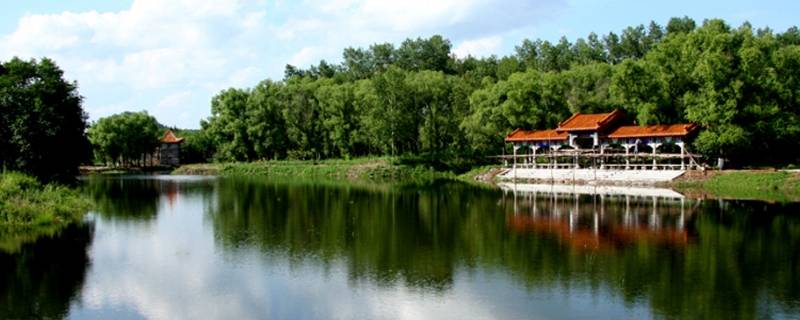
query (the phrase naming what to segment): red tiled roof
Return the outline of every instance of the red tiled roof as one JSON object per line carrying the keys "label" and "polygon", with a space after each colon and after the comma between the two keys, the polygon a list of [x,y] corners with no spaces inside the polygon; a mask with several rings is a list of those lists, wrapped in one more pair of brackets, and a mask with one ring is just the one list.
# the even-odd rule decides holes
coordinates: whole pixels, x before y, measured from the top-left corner
{"label": "red tiled roof", "polygon": [[623,126],[619,127],[610,133],[608,134],[608,138],[632,138],[655,137],[679,137],[686,136],[699,128],[694,124],[672,124],[670,125],[631,126]]}
{"label": "red tiled roof", "polygon": [[167,130],[164,135],[161,139],[160,141],[163,143],[179,143],[183,142],[184,138],[178,138],[174,133],[172,130]]}
{"label": "red tiled roof", "polygon": [[567,134],[558,132],[555,130],[540,130],[532,131],[526,130],[516,129],[505,138],[505,141],[509,142],[530,141],[544,141],[567,140]]}
{"label": "red tiled roof", "polygon": [[594,130],[598,130],[611,123],[615,120],[623,116],[622,112],[616,108],[615,110],[609,113],[593,114],[582,114],[578,113],[574,114],[569,118],[560,123],[558,128],[556,130],[560,132]]}

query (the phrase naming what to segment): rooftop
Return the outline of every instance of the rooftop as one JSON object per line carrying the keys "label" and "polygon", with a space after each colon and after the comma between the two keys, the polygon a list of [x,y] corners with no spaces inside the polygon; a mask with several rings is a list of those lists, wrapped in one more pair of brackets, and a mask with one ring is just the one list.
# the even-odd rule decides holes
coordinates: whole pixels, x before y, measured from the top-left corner
{"label": "rooftop", "polygon": [[560,123],[558,128],[556,130],[560,132],[579,131],[599,130],[619,119],[623,117],[622,113],[618,108],[613,111],[608,113],[588,114],[575,113],[569,118]]}
{"label": "rooftop", "polygon": [[515,130],[507,136],[506,135],[505,141],[509,142],[530,141],[547,141],[562,140],[566,140],[568,136],[566,132],[559,132],[556,130],[539,130],[533,131],[517,129]]}
{"label": "rooftop", "polygon": [[685,136],[690,134],[698,128],[696,124],[671,124],[665,125],[635,126],[622,126],[617,128],[608,134],[608,138],[620,139],[621,138],[631,138],[654,137],[672,137]]}
{"label": "rooftop", "polygon": [[184,138],[178,138],[172,130],[167,130],[164,135],[160,140],[163,143],[180,143],[184,141]]}

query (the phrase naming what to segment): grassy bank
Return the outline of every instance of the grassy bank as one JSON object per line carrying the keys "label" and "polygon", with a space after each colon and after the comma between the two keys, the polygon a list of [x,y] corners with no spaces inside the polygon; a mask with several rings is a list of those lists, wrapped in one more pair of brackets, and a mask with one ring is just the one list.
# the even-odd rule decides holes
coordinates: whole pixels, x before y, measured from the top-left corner
{"label": "grassy bank", "polygon": [[53,234],[65,226],[81,220],[90,206],[90,202],[69,188],[51,185],[42,185],[35,178],[19,173],[7,172],[0,174],[0,249],[12,251],[23,243],[34,240],[43,235]]}
{"label": "grassy bank", "polygon": [[[202,164],[186,165],[175,170],[173,174],[215,175],[224,176],[264,176],[290,178],[384,182],[400,182],[405,183],[446,179],[490,185],[499,167],[495,165],[477,166],[469,171],[458,174],[447,171],[438,171],[422,165],[406,165],[400,161],[389,158],[361,158],[350,160],[295,161],[269,161],[246,163]],[[694,197],[705,197],[735,199],[747,199],[784,202],[791,201],[800,201],[800,174],[781,171],[713,171],[695,175],[688,175],[662,187],[669,187]]]}
{"label": "grassy bank", "polygon": [[406,182],[427,181],[437,179],[456,179],[456,175],[450,172],[442,172],[423,166],[416,166],[400,164],[388,158],[360,158],[349,160],[295,161],[290,160],[274,161],[264,161],[244,163],[199,164],[185,165],[175,170],[173,174],[217,175],[222,176],[262,176],[281,177],[318,178],[336,180],[355,180],[389,182]]}
{"label": "grassy bank", "polygon": [[795,201],[800,201],[800,174],[781,171],[721,171],[702,178],[692,178],[679,180],[673,183],[673,187],[682,192],[693,195],[707,196],[730,199],[747,199],[782,202]]}

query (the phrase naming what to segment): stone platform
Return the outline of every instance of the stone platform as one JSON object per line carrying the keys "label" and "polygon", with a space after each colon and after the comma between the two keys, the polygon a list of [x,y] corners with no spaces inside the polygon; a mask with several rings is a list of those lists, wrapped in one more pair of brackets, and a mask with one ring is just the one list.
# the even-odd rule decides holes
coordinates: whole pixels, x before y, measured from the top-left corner
{"label": "stone platform", "polygon": [[511,168],[496,176],[502,180],[520,180],[575,183],[574,182],[600,183],[621,184],[653,184],[669,182],[679,177],[684,174],[687,170],[626,170],[604,169],[587,169],[583,168],[577,169],[551,168]]}

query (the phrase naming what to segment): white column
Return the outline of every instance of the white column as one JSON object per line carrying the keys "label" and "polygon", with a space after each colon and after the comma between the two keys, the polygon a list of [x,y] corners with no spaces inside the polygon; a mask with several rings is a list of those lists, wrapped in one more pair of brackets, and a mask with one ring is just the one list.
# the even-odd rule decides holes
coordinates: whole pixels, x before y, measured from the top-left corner
{"label": "white column", "polygon": [[517,151],[520,147],[516,144],[514,144],[513,147],[513,168],[516,169],[517,155]]}
{"label": "white column", "polygon": [[647,144],[652,148],[653,162],[653,170],[655,170],[656,169],[657,161],[655,157],[657,152],[657,148],[661,146],[663,144],[661,143],[652,142]]}
{"label": "white column", "polygon": [[537,164],[536,159],[536,153],[539,146],[533,145],[531,145],[532,153],[532,162],[533,168],[536,168]]}
{"label": "white column", "polygon": [[625,148],[625,169],[629,169],[630,164],[629,161],[630,148],[633,146],[630,144],[626,143],[621,145]]}
{"label": "white column", "polygon": [[[558,145],[551,145],[550,147],[552,152],[555,153],[557,153],[559,148],[562,146]],[[553,154],[552,159],[551,169],[554,169],[557,162],[556,156],[554,155]]]}
{"label": "white column", "polygon": [[680,169],[683,170],[687,169],[685,167],[684,159],[685,155],[685,143],[683,142],[677,142],[676,145],[679,146],[681,154],[680,161],[681,161],[681,165]]}

